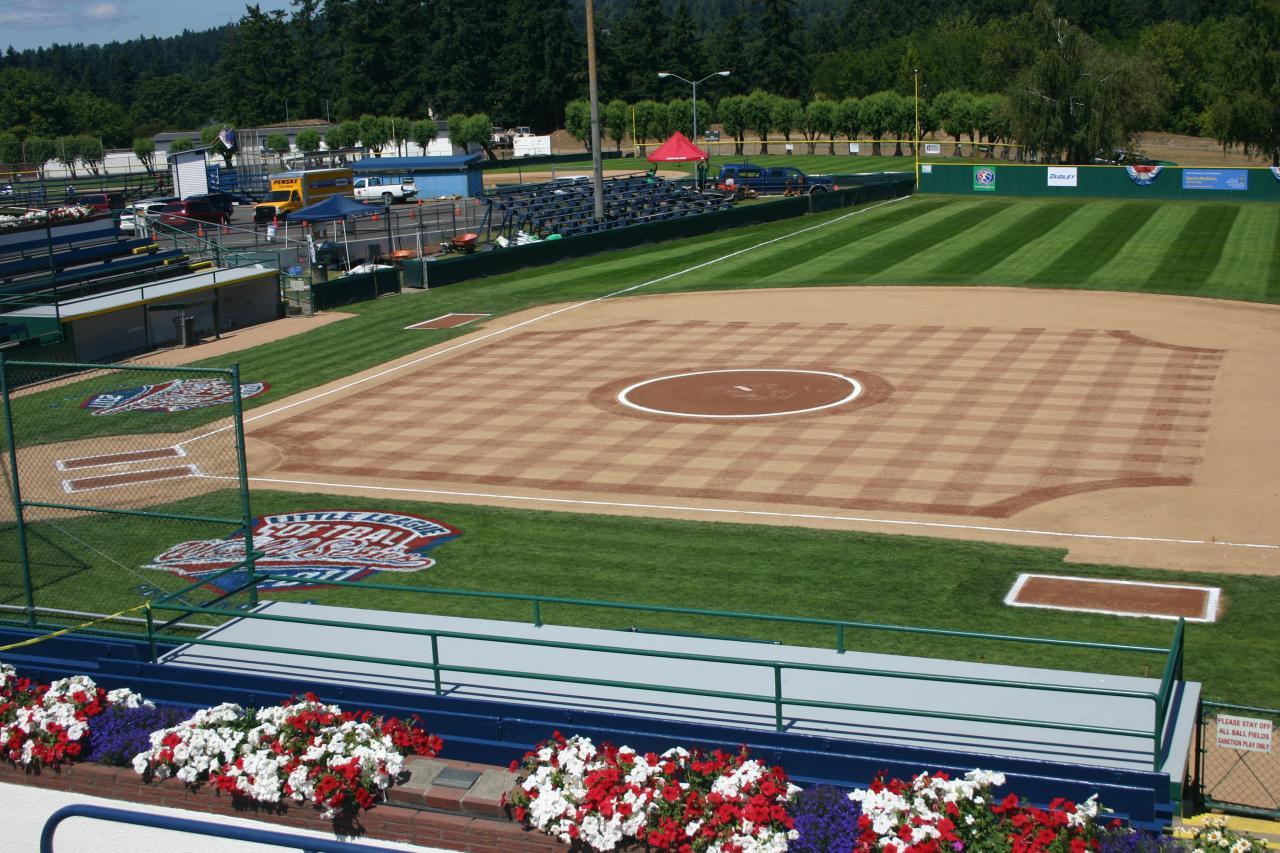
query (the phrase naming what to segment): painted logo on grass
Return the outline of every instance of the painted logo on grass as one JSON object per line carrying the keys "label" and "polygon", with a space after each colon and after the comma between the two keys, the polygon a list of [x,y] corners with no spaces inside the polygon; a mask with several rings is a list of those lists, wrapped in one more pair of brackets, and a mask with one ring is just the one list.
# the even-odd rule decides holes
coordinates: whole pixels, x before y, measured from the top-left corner
{"label": "painted logo on grass", "polygon": [[[430,568],[436,563],[425,552],[461,534],[457,529],[445,524],[413,515],[368,511],[306,511],[264,516],[254,519],[253,544],[264,555],[255,561],[258,570],[285,576],[260,583],[259,590],[311,590],[332,581],[358,581],[382,572],[410,573]],[[153,559],[145,568],[166,571],[197,581],[232,567],[244,559],[243,537],[238,533],[223,539],[189,541],[177,544]],[[209,585],[225,593],[246,583],[247,573],[241,569],[211,580]]]}
{"label": "painted logo on grass", "polygon": [[991,167],[975,167],[973,171],[973,189],[976,191],[994,191],[996,187],[996,172]]}
{"label": "painted logo on grass", "polygon": [[[87,398],[80,406],[96,416],[120,414],[126,412],[178,412],[230,403],[232,399],[232,385],[220,379],[185,379],[100,393]],[[241,383],[241,399],[257,396],[270,388],[266,382]]]}
{"label": "painted logo on grass", "polygon": [[1132,182],[1139,186],[1148,186],[1155,182],[1161,172],[1163,167],[1158,165],[1130,165],[1125,167],[1127,173]]}

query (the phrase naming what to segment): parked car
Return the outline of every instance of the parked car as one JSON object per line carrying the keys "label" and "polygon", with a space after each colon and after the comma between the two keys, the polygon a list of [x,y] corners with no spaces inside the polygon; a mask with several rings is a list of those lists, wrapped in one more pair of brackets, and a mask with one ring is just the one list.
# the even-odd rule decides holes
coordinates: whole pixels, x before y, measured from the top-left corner
{"label": "parked car", "polygon": [[186,230],[194,230],[202,223],[221,225],[229,222],[230,217],[218,206],[207,200],[189,199],[166,204],[159,212],[159,223],[174,228]]}
{"label": "parked car", "polygon": [[128,233],[135,233],[146,229],[148,222],[156,218],[161,210],[168,204],[178,201],[177,197],[154,197],[140,200],[131,204],[126,208],[126,212],[121,216],[119,226],[121,231]]}
{"label": "parked car", "polygon": [[839,189],[833,178],[827,176],[809,175],[794,167],[763,167],[749,163],[723,164],[716,182],[717,188],[726,191],[735,191],[739,189],[749,189],[761,194],[809,194]]}
{"label": "parked car", "polygon": [[100,192],[98,193],[90,193],[76,194],[73,199],[73,203],[82,206],[88,207],[97,212],[105,212],[113,210],[121,210],[124,206],[122,196],[118,193],[110,193]]}
{"label": "parked car", "polygon": [[419,194],[413,178],[396,179],[387,177],[374,176],[356,178],[353,185],[353,194],[356,199],[367,202],[378,201],[387,205],[397,202],[410,202]]}
{"label": "parked car", "polygon": [[229,218],[233,215],[234,207],[239,200],[237,196],[226,192],[211,192],[211,193],[188,196],[186,200],[197,201],[207,201],[217,207]]}

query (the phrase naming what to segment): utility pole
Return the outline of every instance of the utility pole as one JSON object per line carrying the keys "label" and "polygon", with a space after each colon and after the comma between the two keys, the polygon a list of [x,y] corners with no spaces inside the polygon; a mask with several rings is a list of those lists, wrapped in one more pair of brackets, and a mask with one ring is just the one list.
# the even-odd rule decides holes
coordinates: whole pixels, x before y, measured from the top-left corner
{"label": "utility pole", "polygon": [[595,42],[593,0],[585,0],[589,87],[594,208],[594,216],[596,220],[604,219],[603,176],[601,149],[601,136]]}

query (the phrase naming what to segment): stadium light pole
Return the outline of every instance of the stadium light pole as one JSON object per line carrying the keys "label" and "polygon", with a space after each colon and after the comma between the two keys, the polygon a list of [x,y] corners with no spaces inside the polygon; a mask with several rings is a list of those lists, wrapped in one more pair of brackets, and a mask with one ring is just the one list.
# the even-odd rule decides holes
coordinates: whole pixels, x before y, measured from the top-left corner
{"label": "stadium light pole", "polygon": [[593,0],[585,0],[586,32],[588,61],[590,128],[592,156],[593,192],[593,217],[598,221],[604,219],[603,176],[601,145],[601,133],[596,58],[595,32]]}
{"label": "stadium light pole", "polygon": [[728,70],[722,70],[708,75],[696,81],[691,81],[679,75],[669,72],[658,72],[657,77],[662,78],[672,77],[692,86],[692,126],[695,146],[699,145],[697,118],[697,109],[696,94],[698,85],[716,76],[727,77],[732,73]]}

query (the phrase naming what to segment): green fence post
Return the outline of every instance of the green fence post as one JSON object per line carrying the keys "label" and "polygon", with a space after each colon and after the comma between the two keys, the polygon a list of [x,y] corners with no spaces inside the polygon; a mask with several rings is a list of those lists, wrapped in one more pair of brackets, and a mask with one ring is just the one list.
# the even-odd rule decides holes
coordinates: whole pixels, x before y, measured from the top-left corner
{"label": "green fence post", "polygon": [[533,603],[533,623],[534,627],[542,627],[542,620],[540,606],[540,600],[535,599]]}
{"label": "green fence post", "polygon": [[[243,409],[239,365],[237,361],[230,367],[232,389],[233,415],[241,506],[242,523],[246,565],[249,577],[253,578],[256,574],[256,569],[252,533],[253,518],[250,503],[243,422]],[[249,589],[250,604],[255,606],[259,603],[257,586],[255,582]]]}
{"label": "green fence post", "polygon": [[780,732],[783,731],[783,712],[782,689],[782,667],[776,663],[773,667],[774,675],[775,707],[775,729]]}
{"label": "green fence post", "polygon": [[845,636],[844,625],[837,625],[836,633],[837,649],[836,648],[838,654],[845,654]]}
{"label": "green fence post", "polygon": [[432,633],[431,637],[432,659],[434,678],[434,687],[435,695],[439,696],[442,692],[440,670],[440,665],[438,647],[438,636]]}
{"label": "green fence post", "polygon": [[23,580],[28,626],[36,627],[33,586],[30,567],[29,550],[25,534],[25,520],[16,452],[16,442],[8,379],[8,370],[4,354],[0,352],[0,398],[3,398],[4,415],[11,481],[10,485],[16,525],[16,534]]}
{"label": "green fence post", "polygon": [[158,657],[157,644],[155,638],[153,611],[149,603],[145,610],[147,634],[149,643],[151,659],[151,663],[158,663]]}

